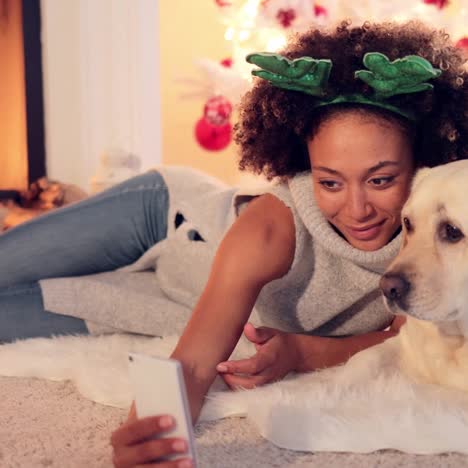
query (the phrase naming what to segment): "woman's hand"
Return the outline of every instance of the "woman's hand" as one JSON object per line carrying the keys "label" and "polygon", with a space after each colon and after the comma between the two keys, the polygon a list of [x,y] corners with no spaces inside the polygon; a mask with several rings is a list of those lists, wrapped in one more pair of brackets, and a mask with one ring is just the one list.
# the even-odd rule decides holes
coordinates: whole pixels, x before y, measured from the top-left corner
{"label": "woman's hand", "polygon": [[251,324],[247,323],[244,328],[244,335],[255,345],[257,352],[254,356],[243,360],[220,362],[216,368],[221,374],[228,386],[234,389],[238,387],[247,388],[251,388],[273,382],[281,379],[290,372],[294,370],[297,364],[298,354],[295,344],[294,334],[282,332],[278,330],[266,327],[256,328]]}
{"label": "woman's hand", "polygon": [[221,362],[216,368],[230,387],[234,389],[238,387],[249,388],[273,382],[281,379],[291,371],[301,372],[309,372],[334,366],[344,363],[353,355],[371,346],[376,345],[397,334],[406,321],[406,317],[397,316],[388,331],[377,331],[359,335],[339,338],[335,337],[325,337],[301,334],[286,333],[272,328],[255,328],[249,322],[244,328],[244,334],[256,347],[257,353],[250,358],[242,360]]}
{"label": "woman's hand", "polygon": [[175,425],[175,421],[171,416],[163,415],[137,419],[135,413],[133,406],[128,419],[121,427],[114,431],[111,437],[111,444],[113,448],[113,463],[116,468],[127,468],[139,466],[165,468],[189,468],[193,466],[191,458],[183,458],[171,461],[161,459],[168,456],[186,453],[188,449],[187,441],[179,438],[162,437],[157,439],[151,439],[155,436],[163,436],[165,432],[172,429]]}

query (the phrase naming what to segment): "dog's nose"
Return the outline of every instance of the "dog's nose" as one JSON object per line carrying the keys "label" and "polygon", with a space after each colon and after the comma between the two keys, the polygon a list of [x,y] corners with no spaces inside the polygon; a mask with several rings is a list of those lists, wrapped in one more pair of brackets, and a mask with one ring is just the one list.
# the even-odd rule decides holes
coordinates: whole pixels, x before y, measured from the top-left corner
{"label": "dog's nose", "polygon": [[410,283],[404,275],[400,274],[392,273],[387,273],[389,274],[384,274],[380,281],[380,286],[386,298],[393,301],[396,300],[401,300],[405,298],[408,293],[410,289]]}

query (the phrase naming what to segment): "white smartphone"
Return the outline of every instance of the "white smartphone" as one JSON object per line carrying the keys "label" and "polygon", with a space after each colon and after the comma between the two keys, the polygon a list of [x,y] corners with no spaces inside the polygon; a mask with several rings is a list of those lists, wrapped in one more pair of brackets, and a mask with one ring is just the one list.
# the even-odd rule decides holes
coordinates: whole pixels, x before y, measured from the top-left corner
{"label": "white smartphone", "polygon": [[177,437],[184,438],[188,444],[188,453],[169,456],[170,460],[188,457],[192,458],[194,468],[197,464],[195,442],[182,367],[179,361],[172,359],[167,359],[136,353],[128,353],[130,378],[135,398],[136,411],[139,418],[163,414],[168,414],[173,416],[176,422],[174,430],[164,432],[164,437]]}

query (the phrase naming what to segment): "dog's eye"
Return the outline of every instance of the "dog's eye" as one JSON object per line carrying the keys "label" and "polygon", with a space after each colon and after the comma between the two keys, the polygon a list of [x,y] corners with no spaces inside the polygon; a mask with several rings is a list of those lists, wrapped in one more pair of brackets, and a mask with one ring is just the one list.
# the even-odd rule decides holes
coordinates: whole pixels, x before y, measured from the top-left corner
{"label": "dog's eye", "polygon": [[442,239],[447,241],[451,243],[455,243],[461,240],[464,236],[463,232],[458,228],[448,223],[443,223],[441,226],[440,231]]}
{"label": "dog's eye", "polygon": [[413,229],[410,221],[408,217],[404,217],[403,220],[404,225],[407,231],[409,232]]}

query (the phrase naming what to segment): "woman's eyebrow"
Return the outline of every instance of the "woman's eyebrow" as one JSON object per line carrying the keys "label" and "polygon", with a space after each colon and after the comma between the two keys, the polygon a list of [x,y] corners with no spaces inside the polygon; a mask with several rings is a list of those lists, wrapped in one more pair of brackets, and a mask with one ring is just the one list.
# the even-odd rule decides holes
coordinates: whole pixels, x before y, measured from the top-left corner
{"label": "woman's eyebrow", "polygon": [[337,175],[338,176],[343,177],[341,173],[340,172],[333,169],[328,168],[323,166],[312,166],[312,170],[316,170],[323,171],[329,173],[333,175]]}
{"label": "woman's eyebrow", "polygon": [[[366,170],[366,175],[369,175],[383,168],[383,167],[392,166],[399,166],[399,163],[394,161],[382,161],[377,164],[373,166]],[[317,170],[329,173],[330,174],[342,177],[344,176],[338,171],[324,166],[312,166],[312,170]]]}
{"label": "woman's eyebrow", "polygon": [[391,161],[387,160],[388,161],[382,161],[368,169],[366,172],[367,175],[369,175],[385,167],[390,166],[399,166],[399,163],[395,161]]}

